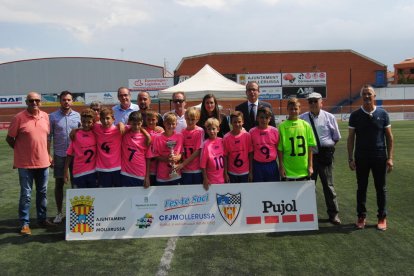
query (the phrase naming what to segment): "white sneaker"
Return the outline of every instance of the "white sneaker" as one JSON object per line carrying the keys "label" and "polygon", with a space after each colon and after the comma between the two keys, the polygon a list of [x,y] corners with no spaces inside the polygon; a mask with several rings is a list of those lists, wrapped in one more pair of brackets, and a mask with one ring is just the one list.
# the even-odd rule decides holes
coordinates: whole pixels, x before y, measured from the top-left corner
{"label": "white sneaker", "polygon": [[62,213],[58,213],[55,218],[54,217],[53,223],[57,224],[61,223],[63,219],[63,215]]}

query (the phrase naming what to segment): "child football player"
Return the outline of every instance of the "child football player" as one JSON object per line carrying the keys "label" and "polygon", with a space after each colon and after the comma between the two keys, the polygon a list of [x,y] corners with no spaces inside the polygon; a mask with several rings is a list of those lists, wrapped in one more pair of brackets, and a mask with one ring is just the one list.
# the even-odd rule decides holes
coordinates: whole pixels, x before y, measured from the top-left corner
{"label": "child football player", "polygon": [[209,118],[205,123],[205,127],[207,131],[209,137],[204,143],[201,155],[200,166],[202,170],[203,178],[203,185],[205,190],[208,190],[211,184],[221,184],[225,183],[224,172],[225,163],[224,154],[224,150],[222,138],[217,137],[219,131],[219,127],[220,123],[216,118]]}
{"label": "child football player", "polygon": [[253,148],[252,164],[253,176],[253,182],[272,182],[280,180],[278,168],[276,160],[277,158],[277,149],[279,141],[279,132],[275,127],[268,125],[271,119],[272,113],[268,107],[259,107],[257,111],[257,116],[258,126],[251,129],[250,132]]}
{"label": "child football player", "polygon": [[124,125],[120,122],[118,126],[113,126],[114,118],[113,110],[109,108],[103,108],[100,112],[100,120],[101,124],[95,124],[93,129],[97,142],[97,152],[96,169],[99,173],[98,178],[98,185],[101,187],[120,187],[121,185],[120,179],[121,161],[121,149],[122,133],[120,129],[123,129]]}
{"label": "child football player", "polygon": [[91,130],[94,124],[95,112],[91,109],[87,108],[81,112],[81,128],[76,131],[75,138],[71,141],[67,150],[67,156],[64,168],[64,179],[66,183],[70,177],[68,172],[69,166],[73,159],[73,179],[74,185],[78,188],[97,188],[96,175],[96,141],[94,133]]}
{"label": "child football player", "polygon": [[236,183],[244,183],[252,181],[252,174],[248,174],[251,172],[250,167],[250,162],[249,155],[253,150],[250,134],[243,129],[243,113],[236,111],[230,115],[230,121],[232,126],[232,130],[224,136],[223,141],[225,156],[227,165],[225,168],[225,177],[227,182]]}
{"label": "child football player", "polygon": [[[154,136],[158,135],[164,131],[162,127],[158,126],[158,114],[154,111],[147,110],[145,118],[146,124],[145,130],[150,134],[153,142],[154,140]],[[150,185],[156,186],[156,179],[157,161],[153,159],[151,160],[150,161]]]}
{"label": "child football player", "polygon": [[181,183],[181,177],[180,173],[177,169],[176,165],[182,156],[183,146],[183,137],[181,133],[176,133],[175,130],[177,123],[177,116],[172,112],[164,114],[164,122],[163,122],[165,131],[161,134],[155,136],[151,148],[150,157],[158,161],[156,175],[156,186],[173,185],[177,185]]}
{"label": "child football player", "polygon": [[283,122],[279,125],[280,141],[278,147],[279,165],[279,169],[282,180],[295,181],[309,179],[313,172],[312,161],[312,152],[311,147],[316,146],[316,142],[312,128],[306,121],[299,119],[300,107],[299,101],[295,98],[290,98],[287,103],[288,119]]}
{"label": "child football player", "polygon": [[123,186],[131,187],[136,186],[143,186],[146,188],[150,186],[149,173],[150,160],[147,158],[148,154],[148,149],[151,142],[151,138],[147,131],[142,127],[143,121],[141,113],[134,111],[129,115],[128,124],[126,127],[126,131],[122,139],[121,173],[121,182]]}
{"label": "child football player", "polygon": [[196,125],[200,117],[200,110],[194,107],[188,108],[185,113],[185,118],[187,126],[185,130],[184,128],[181,133],[182,133],[184,139],[183,146],[184,146],[183,163],[178,165],[178,169],[182,169],[182,184],[201,184],[203,181],[200,165],[200,155],[203,144],[204,138],[204,129]]}

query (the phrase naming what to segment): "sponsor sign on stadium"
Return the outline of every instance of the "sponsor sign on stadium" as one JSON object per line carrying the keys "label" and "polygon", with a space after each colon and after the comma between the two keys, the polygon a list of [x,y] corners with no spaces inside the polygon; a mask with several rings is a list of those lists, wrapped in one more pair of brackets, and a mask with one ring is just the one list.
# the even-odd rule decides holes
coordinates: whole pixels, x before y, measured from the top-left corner
{"label": "sponsor sign on stadium", "polygon": [[150,90],[155,91],[166,89],[174,85],[174,83],[173,78],[147,78],[145,79],[128,79],[128,88],[131,90],[146,91]]}
{"label": "sponsor sign on stadium", "polygon": [[294,182],[252,183],[213,185],[206,191],[199,185],[153,187],[146,189],[139,187],[83,189],[68,189],[66,196],[66,240],[85,240],[139,238],[181,236],[213,235],[293,231],[318,230],[318,225],[314,181]]}
{"label": "sponsor sign on stadium", "polygon": [[326,83],[327,77],[326,72],[307,72],[303,73],[283,73],[282,76],[282,86],[301,86],[308,85],[312,86],[313,85],[326,85]]}
{"label": "sponsor sign on stadium", "polygon": [[282,99],[282,87],[261,87],[260,90],[259,99],[262,100],[273,100]]}
{"label": "sponsor sign on stadium", "polygon": [[8,96],[0,96],[0,109],[1,107],[5,108],[18,107],[22,107],[26,106],[25,99],[26,99],[26,95],[10,95]]}
{"label": "sponsor sign on stadium", "polygon": [[287,99],[291,97],[303,98],[307,98],[309,94],[316,92],[321,94],[323,98],[326,98],[327,93],[326,88],[325,86],[301,86],[297,87],[284,87],[282,88],[283,98]]}
{"label": "sponsor sign on stadium", "polygon": [[282,74],[280,73],[268,73],[264,74],[238,74],[237,77],[237,82],[240,84],[245,85],[249,82],[253,81],[258,83],[260,87],[270,87],[281,86],[282,82],[281,80]]}

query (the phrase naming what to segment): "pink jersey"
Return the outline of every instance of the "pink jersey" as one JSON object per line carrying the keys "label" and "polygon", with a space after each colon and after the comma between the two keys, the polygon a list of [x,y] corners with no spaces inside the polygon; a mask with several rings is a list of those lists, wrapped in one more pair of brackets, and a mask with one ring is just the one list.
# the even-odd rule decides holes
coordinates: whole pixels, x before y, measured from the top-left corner
{"label": "pink jersey", "polygon": [[96,170],[98,171],[107,172],[116,171],[121,169],[121,146],[122,136],[118,128],[113,125],[108,128],[104,128],[101,124],[95,124],[93,127],[93,131],[95,135],[97,142],[97,151]]}
{"label": "pink jersey", "polygon": [[[183,134],[184,141],[183,143],[184,149],[184,153],[183,158],[184,160],[188,158],[198,149],[202,149],[204,138],[204,131],[202,127],[196,126],[194,130],[190,130],[184,129],[180,132]],[[183,168],[182,172],[189,173],[194,173],[201,172],[200,165],[200,156],[195,157],[187,166]]]}
{"label": "pink jersey", "polygon": [[146,175],[146,158],[148,155],[148,147],[146,143],[146,136],[140,132],[135,132],[128,130],[124,135],[122,139],[122,143],[121,174],[131,177],[139,179],[144,179]]}
{"label": "pink jersey", "polygon": [[242,131],[241,133],[235,136],[229,132],[224,136],[223,141],[224,148],[225,154],[228,158],[228,172],[234,175],[243,175],[249,173],[249,153],[253,151],[250,134],[246,131]]}
{"label": "pink jersey", "polygon": [[[156,175],[157,165],[158,162],[155,160],[151,160],[150,163],[150,174],[152,175]],[[161,134],[163,132],[158,132],[154,130],[147,127],[145,127],[145,129],[150,135],[153,143],[154,139],[154,137]]]}
{"label": "pink jersey", "polygon": [[[149,157],[153,158],[156,157],[169,157],[171,150],[167,146],[167,141],[175,141],[176,143],[174,150],[174,154],[181,154],[183,151],[183,137],[181,133],[174,133],[171,137],[167,137],[163,134],[155,136],[152,145],[152,149],[150,153]],[[171,168],[168,162],[163,162],[159,161],[157,167],[156,180],[159,182],[166,182],[175,180],[181,178],[180,174],[178,177],[171,178],[169,175],[171,171]]]}
{"label": "pink jersey", "polygon": [[67,150],[67,155],[70,155],[74,157],[73,162],[73,176],[78,177],[92,173],[96,172],[96,139],[94,133],[91,131],[85,131],[81,129],[76,132],[75,140],[70,142],[69,146]]}
{"label": "pink jersey", "polygon": [[223,138],[217,138],[213,140],[209,139],[205,141],[203,147],[200,160],[200,167],[206,170],[207,177],[211,185],[212,184],[221,184],[225,183],[224,178],[224,157]]}
{"label": "pink jersey", "polygon": [[256,127],[250,130],[250,132],[253,148],[254,156],[254,160],[261,162],[268,162],[275,161],[277,157],[277,149],[279,141],[279,132],[275,127],[269,126],[267,129],[260,129]]}

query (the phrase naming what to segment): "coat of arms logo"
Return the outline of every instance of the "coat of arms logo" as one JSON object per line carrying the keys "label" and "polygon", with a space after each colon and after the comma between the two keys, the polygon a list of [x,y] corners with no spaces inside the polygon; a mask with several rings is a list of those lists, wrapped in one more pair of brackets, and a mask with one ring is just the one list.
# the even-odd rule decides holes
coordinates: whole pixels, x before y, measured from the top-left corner
{"label": "coat of arms logo", "polygon": [[89,196],[76,196],[70,200],[72,207],[70,210],[70,231],[74,233],[80,233],[83,235],[84,232],[93,232],[94,228],[94,207],[93,205],[94,199]]}
{"label": "coat of arms logo", "polygon": [[221,215],[225,222],[230,226],[235,222],[239,214],[239,213],[241,206],[241,193],[236,194],[232,194],[228,193],[223,195],[221,194],[216,194],[217,205]]}

